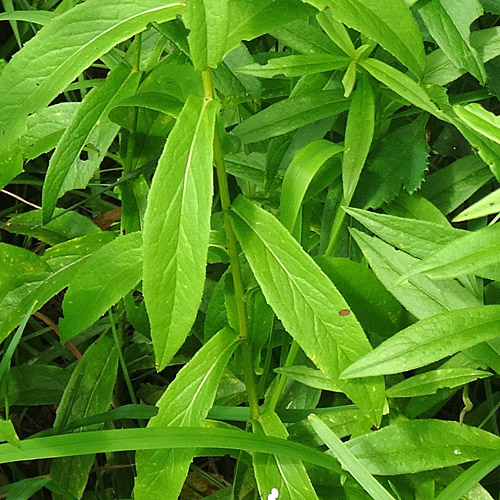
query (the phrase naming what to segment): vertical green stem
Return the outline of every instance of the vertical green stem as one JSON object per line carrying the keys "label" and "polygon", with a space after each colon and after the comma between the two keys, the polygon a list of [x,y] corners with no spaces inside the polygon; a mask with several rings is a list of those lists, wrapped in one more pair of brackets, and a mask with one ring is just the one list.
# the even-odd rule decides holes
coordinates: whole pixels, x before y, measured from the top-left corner
{"label": "vertical green stem", "polygon": [[[223,152],[218,132],[216,127],[214,137],[214,160],[218,182],[221,205],[224,212],[224,224],[231,270],[233,280],[239,328],[239,334],[242,340],[242,358],[244,378],[250,410],[252,418],[259,418],[259,411],[253,367],[252,349],[250,336],[248,328],[244,291],[238,254],[236,237],[227,212],[231,207],[231,202]],[[202,72],[205,99],[209,100],[213,99],[213,86],[209,69]]]}

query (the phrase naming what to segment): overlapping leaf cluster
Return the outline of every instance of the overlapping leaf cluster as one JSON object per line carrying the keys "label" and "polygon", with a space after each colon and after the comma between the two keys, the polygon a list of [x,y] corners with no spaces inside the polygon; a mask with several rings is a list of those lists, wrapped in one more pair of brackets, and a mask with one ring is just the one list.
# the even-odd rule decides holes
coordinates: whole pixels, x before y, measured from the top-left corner
{"label": "overlapping leaf cluster", "polygon": [[[500,253],[498,214],[500,210],[500,6],[491,0],[87,0],[83,2],[4,2],[0,20],[6,28],[0,70],[0,185],[4,201],[0,251],[0,404],[4,411],[0,423],[0,492],[9,498],[72,499],[118,498],[302,499],[490,500],[499,494],[500,434],[498,426],[500,355]],[[28,462],[49,458],[34,471]]]}

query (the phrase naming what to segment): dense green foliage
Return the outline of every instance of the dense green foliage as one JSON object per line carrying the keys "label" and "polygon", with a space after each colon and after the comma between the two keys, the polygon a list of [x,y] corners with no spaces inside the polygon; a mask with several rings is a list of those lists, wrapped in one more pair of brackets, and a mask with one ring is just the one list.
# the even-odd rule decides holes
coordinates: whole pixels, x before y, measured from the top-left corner
{"label": "dense green foliage", "polygon": [[500,498],[500,382],[500,129],[500,4],[499,0],[2,0],[0,19],[0,346],[0,499],[243,500],[490,500]]}

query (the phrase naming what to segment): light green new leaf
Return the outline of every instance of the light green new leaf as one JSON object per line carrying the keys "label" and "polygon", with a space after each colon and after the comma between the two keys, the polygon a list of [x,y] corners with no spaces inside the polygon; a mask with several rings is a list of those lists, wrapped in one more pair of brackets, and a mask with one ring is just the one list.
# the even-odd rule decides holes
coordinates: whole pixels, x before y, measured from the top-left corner
{"label": "light green new leaf", "polygon": [[470,41],[470,24],[484,12],[478,0],[426,0],[419,5],[418,11],[430,33],[439,46],[452,62],[459,68],[464,68],[473,75],[484,85],[487,76],[482,59],[478,52],[472,45]]}
{"label": "light green new leaf", "polygon": [[439,224],[421,220],[398,217],[354,208],[347,208],[346,212],[380,238],[394,246],[418,258],[423,258],[441,249],[446,245],[454,241],[467,234],[465,231],[456,229],[449,225]]}
{"label": "light green new leaf", "polygon": [[328,54],[310,54],[306,55],[294,55],[271,59],[264,65],[252,64],[235,69],[239,73],[264,78],[273,78],[274,76],[282,74],[288,77],[294,77],[330,71],[344,68],[349,65],[350,59],[346,57],[340,57]]}
{"label": "light green new leaf", "polygon": [[190,95],[168,139],[152,183],[144,223],[144,276],[143,291],[151,325],[151,334],[158,368],[163,369],[183,343],[195,319],[202,296],[210,233],[210,217],[213,188],[212,181],[212,152],[215,118],[219,106],[217,101],[208,101]]}
{"label": "light green new leaf", "polygon": [[349,449],[329,427],[316,415],[313,414],[309,416],[309,420],[314,430],[320,438],[328,447],[332,453],[339,461],[345,469],[347,469],[363,488],[375,500],[394,500],[394,498],[366,469],[363,465]]}
{"label": "light green new leaf", "polygon": [[375,41],[396,57],[416,75],[421,75],[425,67],[425,55],[422,37],[417,24],[410,11],[403,0],[330,0],[331,11],[333,16],[346,25],[360,32]]}
{"label": "light green new leaf", "polygon": [[[240,195],[235,201],[230,215],[239,241],[266,299],[287,330],[317,367],[336,383],[341,370],[372,349],[361,327],[343,298],[328,278],[285,228],[271,215]],[[339,381],[340,388],[375,422],[380,422],[383,403],[383,380],[373,379],[365,384],[357,380],[354,384]]]}
{"label": "light green new leaf", "polygon": [[291,379],[299,382],[310,387],[335,392],[342,392],[339,388],[337,384],[332,381],[324,372],[302,365],[279,368],[273,370],[277,373],[282,374]]}
{"label": "light green new leaf", "polygon": [[330,9],[326,9],[319,13],[318,13],[316,17],[320,25],[326,33],[336,45],[342,49],[350,58],[354,58],[356,55],[356,49],[346,29],[343,24],[335,19],[332,14]]}
{"label": "light green new leaf", "polygon": [[351,378],[399,373],[424,366],[498,336],[498,330],[500,326],[500,306],[490,305],[446,312],[421,320],[398,333],[381,344],[374,350],[355,362],[341,373],[341,378]]}
{"label": "light green new leaf", "polygon": [[313,122],[336,115],[349,108],[349,100],[344,99],[343,92],[336,90],[326,90],[307,95],[302,95],[285,99],[261,111],[239,124],[233,131],[245,144],[260,141],[286,133]]}
{"label": "light green new leaf", "polygon": [[465,106],[455,105],[453,108],[460,120],[475,131],[493,141],[500,144],[500,116],[497,116],[483,108],[480,104],[474,103]]}
{"label": "light green new leaf", "polygon": [[377,475],[388,475],[409,474],[451,466],[484,458],[490,454],[492,450],[498,450],[500,446],[500,438],[483,430],[465,425],[461,425],[457,422],[436,420],[411,420],[390,425],[380,430],[357,437],[345,444],[370,473]]}
{"label": "light green new leaf", "polygon": [[298,19],[305,19],[309,16],[315,13],[315,9],[299,0],[253,0],[249,2],[248,0],[233,0],[229,2],[229,25],[226,46],[226,53],[237,47],[242,40],[250,40],[281,27]]}
{"label": "light green new leaf", "polygon": [[18,437],[14,426],[12,420],[5,420],[0,418],[0,442],[7,442],[16,445],[19,441],[19,437]]}
{"label": "light green new leaf", "polygon": [[57,14],[55,12],[43,10],[28,10],[24,11],[18,10],[12,12],[0,14],[0,21],[24,21],[37,24],[44,25],[49,23],[56,18]]}
{"label": "light green new leaf", "polygon": [[395,284],[401,276],[409,270],[418,260],[403,252],[399,251],[377,238],[369,236],[352,228],[351,233],[374,272],[385,287],[411,314],[420,319],[425,318],[448,311],[471,307],[480,306],[481,302],[455,280],[440,281],[436,282],[425,276],[416,276],[409,279],[409,281],[395,287]]}
{"label": "light green new leaf", "polygon": [[[284,500],[318,500],[318,497],[312,485],[311,481],[303,464],[300,460],[272,455],[257,453],[253,455],[253,464],[255,476],[261,498],[270,498],[273,492],[278,492],[279,497],[274,497]],[[266,435],[287,439],[288,435],[286,428],[275,413],[265,412],[259,419],[255,426],[256,433],[262,432]]]}
{"label": "light green new leaf", "polygon": [[472,232],[466,233],[461,237],[450,242],[415,265],[402,277],[401,281],[415,275],[424,273],[434,279],[441,279],[452,278],[469,274],[488,277],[496,277],[500,272],[496,268],[500,260],[500,224],[495,224]]}
{"label": "light green new leaf", "polygon": [[350,201],[354,193],[362,170],[369,152],[373,137],[375,121],[375,99],[372,87],[369,80],[366,76],[361,75],[358,81],[358,85],[353,94],[352,101],[349,111],[345,135],[345,147],[342,168],[342,179],[343,183],[344,199]]}
{"label": "light green new leaf", "polygon": [[430,97],[420,85],[408,76],[385,63],[375,59],[364,59],[359,61],[359,64],[371,74],[375,78],[381,82],[393,91],[412,104],[440,118],[442,117],[442,114],[435,104],[431,101]]}
{"label": "light green new leaf", "polygon": [[[207,342],[180,371],[157,403],[159,410],[158,415],[150,420],[147,428],[182,427],[202,427],[206,417],[213,404],[221,376],[233,352],[238,344],[236,334],[229,328],[224,328]],[[134,496],[135,500],[149,500],[156,497],[161,490],[164,500],[177,500],[192,460],[195,454],[193,449],[197,448],[197,443],[194,439],[192,449],[167,449],[147,451],[139,451],[136,456],[137,475]]]}
{"label": "light green new leaf", "polygon": [[458,368],[444,368],[431,371],[411,377],[389,388],[386,392],[387,398],[402,398],[422,396],[436,393],[439,389],[446,388],[454,388],[466,384],[475,380],[489,377],[494,374],[487,372],[466,367]]}
{"label": "light green new leaf", "polygon": [[[54,427],[58,433],[64,433],[73,421],[102,413],[109,409],[116,380],[118,361],[118,354],[111,336],[104,335],[87,349],[72,374],[58,408]],[[50,477],[78,498],[82,496],[94,458],[92,454],[56,459],[51,462]],[[85,428],[85,430],[97,430],[102,428],[102,423]],[[79,432],[84,429],[79,428],[71,432]]]}
{"label": "light green new leaf", "polygon": [[60,319],[61,341],[65,342],[92,325],[110,308],[138,284],[142,277],[142,236],[140,232],[136,232],[115,239],[90,256],[80,268],[79,272],[70,284],[63,301],[64,318]]}
{"label": "light green new leaf", "polygon": [[215,67],[221,62],[226,50],[226,44],[229,28],[229,0],[187,0],[187,5],[186,12],[184,16],[185,25],[191,31],[188,38],[191,57],[195,71],[201,71],[205,70],[209,67]]}
{"label": "light green new leaf", "polygon": [[488,195],[472,205],[463,211],[453,219],[453,222],[460,222],[480,218],[488,215],[495,214],[500,212],[500,189],[498,189]]}
{"label": "light green new leaf", "polygon": [[280,219],[283,225],[292,233],[295,227],[298,215],[307,190],[313,179],[317,175],[321,168],[329,159],[343,151],[343,147],[339,145],[326,140],[317,140],[310,143],[300,150],[287,169],[283,180],[281,193],[280,210]]}
{"label": "light green new leaf", "polygon": [[0,76],[0,107],[2,111],[0,118],[0,151],[4,150],[24,132],[29,114],[44,108],[78,76],[89,65],[116,45],[143,30],[152,22],[162,23],[174,18],[184,10],[184,3],[175,1],[168,3],[162,0],[112,0],[104,3],[100,0],[88,0],[58,16],[45,27],[18,52],[14,56]]}
{"label": "light green new leaf", "polygon": [[[103,159],[114,138],[119,131],[119,127],[108,119],[107,114],[116,102],[129,96],[134,93],[139,82],[140,74],[131,70],[127,65],[122,64],[110,72],[103,86],[96,87],[85,96],[71,123],[63,134],[49,163],[42,193],[42,210],[44,223],[48,222],[52,216],[58,199],[68,191],[75,188],[84,189]],[[85,161],[78,159],[86,145],[89,149],[88,154],[89,159]]]}

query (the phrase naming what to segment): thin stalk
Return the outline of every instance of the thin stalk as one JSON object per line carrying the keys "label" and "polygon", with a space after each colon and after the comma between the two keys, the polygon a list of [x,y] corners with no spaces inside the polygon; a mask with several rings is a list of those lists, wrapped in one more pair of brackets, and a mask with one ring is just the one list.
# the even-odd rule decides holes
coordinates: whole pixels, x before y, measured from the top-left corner
{"label": "thin stalk", "polygon": [[[244,299],[244,291],[238,254],[236,237],[229,219],[228,211],[231,207],[231,202],[228,181],[220,139],[216,127],[214,137],[214,159],[219,189],[221,204],[224,214],[224,222],[231,272],[233,280],[240,336],[242,341],[242,357],[243,371],[249,405],[252,419],[260,416],[254,374],[251,341],[247,321],[246,307]],[[213,99],[213,87],[210,70],[204,70],[202,74],[205,97],[208,101]]]}

